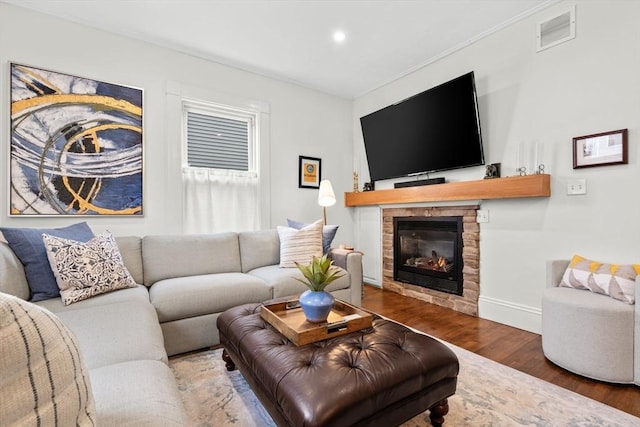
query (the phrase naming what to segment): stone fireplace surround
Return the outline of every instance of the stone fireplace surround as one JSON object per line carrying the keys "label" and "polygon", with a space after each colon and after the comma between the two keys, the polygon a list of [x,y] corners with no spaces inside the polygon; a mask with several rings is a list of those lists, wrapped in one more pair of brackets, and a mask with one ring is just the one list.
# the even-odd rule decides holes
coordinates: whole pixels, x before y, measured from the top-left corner
{"label": "stone fireplace surround", "polygon": [[[475,219],[479,205],[465,205],[463,206],[429,207],[389,208],[382,209],[382,222],[383,270],[382,287],[388,290],[474,316],[478,316],[479,278],[479,246],[480,228]],[[393,236],[394,228],[393,217],[411,217],[413,216],[437,217],[448,216],[460,216],[463,220],[463,250],[462,254],[463,262],[463,295],[459,296],[393,280],[393,271],[394,241]]]}

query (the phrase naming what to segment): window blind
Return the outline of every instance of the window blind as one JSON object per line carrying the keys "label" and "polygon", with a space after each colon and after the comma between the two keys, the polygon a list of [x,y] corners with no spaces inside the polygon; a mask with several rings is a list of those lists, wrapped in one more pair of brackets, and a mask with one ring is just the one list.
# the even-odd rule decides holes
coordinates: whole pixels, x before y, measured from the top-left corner
{"label": "window blind", "polygon": [[249,129],[250,123],[247,121],[187,111],[187,162],[190,167],[195,167],[249,171]]}

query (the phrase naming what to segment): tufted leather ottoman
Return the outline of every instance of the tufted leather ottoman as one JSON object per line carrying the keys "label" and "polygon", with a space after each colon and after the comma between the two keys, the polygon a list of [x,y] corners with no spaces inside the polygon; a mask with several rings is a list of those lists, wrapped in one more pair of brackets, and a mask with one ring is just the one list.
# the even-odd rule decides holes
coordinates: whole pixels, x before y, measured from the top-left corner
{"label": "tufted leather ottoman", "polygon": [[374,315],[373,326],[367,329],[320,342],[296,347],[260,317],[260,304],[247,304],[227,310],[217,320],[221,343],[224,347],[223,357],[227,363],[227,369],[232,370],[237,366],[260,400],[279,426],[325,426],[329,427],[352,426],[391,426],[398,425],[429,409],[432,426],[441,426],[448,409],[447,398],[455,393],[459,367],[457,357],[449,348],[432,338],[416,333],[401,325]]}

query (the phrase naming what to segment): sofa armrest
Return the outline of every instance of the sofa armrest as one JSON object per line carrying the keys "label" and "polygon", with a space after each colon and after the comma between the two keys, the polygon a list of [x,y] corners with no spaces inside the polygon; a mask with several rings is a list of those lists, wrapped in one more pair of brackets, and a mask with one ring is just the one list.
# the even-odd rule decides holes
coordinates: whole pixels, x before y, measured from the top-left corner
{"label": "sofa armrest", "polygon": [[556,287],[560,284],[563,275],[566,269],[570,262],[569,260],[548,260],[547,263],[547,269],[546,267],[547,274],[546,283],[546,287]]}
{"label": "sofa armrest", "polygon": [[360,306],[362,301],[362,283],[363,279],[362,258],[362,253],[357,251],[333,248],[328,252],[328,257],[333,260],[333,264],[344,269],[349,273],[350,277],[351,300],[350,303],[357,306]]}
{"label": "sofa armrest", "polygon": [[25,274],[23,265],[11,249],[8,244],[0,241],[0,292],[10,294],[18,297],[24,300],[29,300],[30,296],[30,291]]}

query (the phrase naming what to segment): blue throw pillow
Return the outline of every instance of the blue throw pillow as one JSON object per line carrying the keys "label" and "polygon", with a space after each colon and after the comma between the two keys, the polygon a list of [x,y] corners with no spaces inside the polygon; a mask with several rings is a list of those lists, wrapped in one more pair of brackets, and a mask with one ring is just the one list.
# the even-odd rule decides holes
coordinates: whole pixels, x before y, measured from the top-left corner
{"label": "blue throw pillow", "polygon": [[86,242],[95,236],[86,221],[66,227],[53,229],[19,228],[8,228],[0,227],[1,232],[12,250],[24,266],[26,278],[31,291],[31,301],[34,302],[59,297],[60,293],[55,277],[50,267],[44,242],[42,237],[42,233],[82,242]]}
{"label": "blue throw pillow", "polygon": [[[322,234],[323,254],[327,254],[331,248],[332,242],[337,232],[339,225],[324,225],[323,227]],[[288,227],[296,229],[301,229],[305,227],[309,224],[294,220],[287,219],[287,223]]]}

